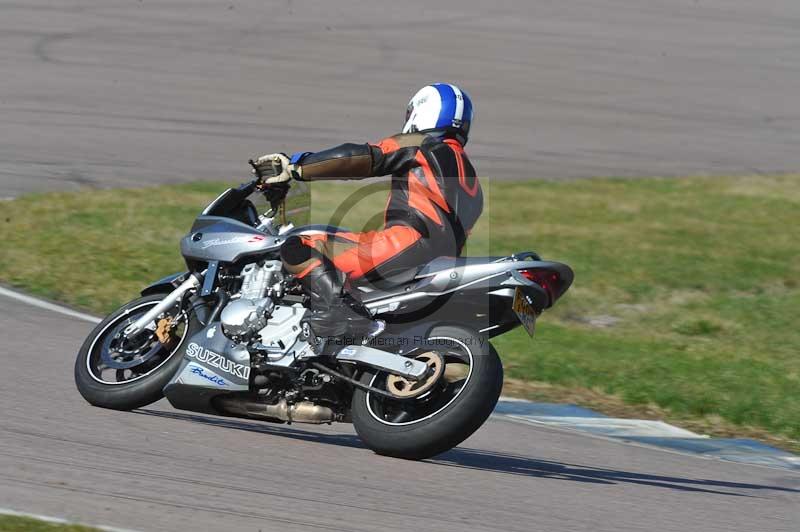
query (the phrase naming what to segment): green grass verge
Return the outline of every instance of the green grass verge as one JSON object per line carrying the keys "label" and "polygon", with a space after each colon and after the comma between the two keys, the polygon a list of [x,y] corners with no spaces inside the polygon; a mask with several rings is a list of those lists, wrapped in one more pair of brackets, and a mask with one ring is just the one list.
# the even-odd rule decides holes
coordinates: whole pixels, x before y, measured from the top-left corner
{"label": "green grass verge", "polygon": [[99,532],[98,529],[74,524],[65,524],[53,523],[27,517],[3,515],[0,515],[0,532]]}
{"label": "green grass verge", "polygon": [[[794,440],[800,440],[800,356],[800,331],[795,322],[800,313],[800,267],[797,228],[800,224],[800,176],[775,176],[662,179],[603,179],[560,182],[486,183],[487,209],[468,246],[469,255],[500,254],[532,249],[547,258],[568,263],[577,271],[575,284],[558,306],[543,317],[533,342],[520,329],[495,340],[511,379],[548,382],[560,390],[590,390],[624,404],[658,408],[675,419],[706,420],[738,427],[750,427]],[[32,195],[0,204],[0,280],[25,290],[102,314],[135,296],[144,283],[183,267],[176,244],[200,209],[224,185],[207,183],[120,191],[89,191]],[[352,185],[314,184],[314,221],[327,222],[339,204],[356,190]],[[356,230],[379,222],[372,216],[383,208],[385,187],[377,184],[340,222]]]}

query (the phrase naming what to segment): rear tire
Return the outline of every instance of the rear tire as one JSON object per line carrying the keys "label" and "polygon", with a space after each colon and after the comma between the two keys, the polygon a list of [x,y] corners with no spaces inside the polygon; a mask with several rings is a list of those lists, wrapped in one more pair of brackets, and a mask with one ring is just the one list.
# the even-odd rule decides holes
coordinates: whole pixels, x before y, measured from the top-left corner
{"label": "rear tire", "polygon": [[74,374],[77,388],[86,401],[95,406],[117,410],[130,410],[142,407],[157,401],[163,397],[163,389],[179,368],[182,359],[180,355],[184,346],[194,334],[200,331],[202,326],[191,312],[186,315],[185,331],[177,343],[166,352],[162,354],[163,360],[154,360],[152,369],[131,381],[118,383],[104,382],[90,369],[98,359],[97,350],[102,348],[102,342],[119,323],[126,319],[126,312],[132,314],[138,309],[146,309],[153,306],[164,298],[166,294],[156,294],[131,301],[105,318],[89,335],[80,349],[76,360]]}
{"label": "rear tire", "polygon": [[[503,367],[497,353],[486,337],[468,329],[454,326],[438,326],[431,331],[428,338],[443,338],[453,340],[468,350],[471,361],[471,370],[463,386],[454,398],[431,414],[405,423],[393,423],[386,419],[380,419],[380,399],[369,392],[359,389],[354,392],[352,404],[352,414],[353,424],[359,436],[368,447],[378,454],[406,459],[419,460],[431,457],[455,447],[475,432],[485,421],[493,410],[501,393],[503,381]],[[368,369],[361,378],[362,383],[370,385],[381,381],[380,374]]]}

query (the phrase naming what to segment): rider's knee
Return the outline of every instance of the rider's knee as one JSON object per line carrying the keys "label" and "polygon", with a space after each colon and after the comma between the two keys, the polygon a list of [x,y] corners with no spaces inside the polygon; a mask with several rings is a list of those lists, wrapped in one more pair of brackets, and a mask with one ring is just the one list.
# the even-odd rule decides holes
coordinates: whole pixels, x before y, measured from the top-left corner
{"label": "rider's knee", "polygon": [[297,236],[291,236],[282,244],[280,252],[282,261],[288,265],[298,265],[306,262],[311,259],[314,250],[310,247],[304,244],[301,238]]}

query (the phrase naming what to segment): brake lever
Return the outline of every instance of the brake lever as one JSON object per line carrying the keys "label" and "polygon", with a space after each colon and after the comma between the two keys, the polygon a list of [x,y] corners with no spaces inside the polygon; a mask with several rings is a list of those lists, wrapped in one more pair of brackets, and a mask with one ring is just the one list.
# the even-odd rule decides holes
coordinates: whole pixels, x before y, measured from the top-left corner
{"label": "brake lever", "polygon": [[261,171],[253,159],[249,159],[247,164],[250,164],[253,169],[254,174],[256,175],[259,181],[261,181],[262,177],[262,173]]}

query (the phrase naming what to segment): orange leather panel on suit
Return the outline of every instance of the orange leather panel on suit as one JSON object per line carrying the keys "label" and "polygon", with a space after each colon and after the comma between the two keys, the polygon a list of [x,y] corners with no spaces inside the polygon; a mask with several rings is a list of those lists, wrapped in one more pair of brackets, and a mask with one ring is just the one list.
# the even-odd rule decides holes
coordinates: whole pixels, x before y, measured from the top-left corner
{"label": "orange leather panel on suit", "polygon": [[381,153],[387,154],[397,150],[400,148],[399,144],[394,138],[390,137],[385,139],[384,139],[377,144],[377,147],[383,152]]}
{"label": "orange leather panel on suit", "polygon": [[451,212],[446,200],[443,196],[428,162],[422,153],[418,152],[416,157],[427,183],[426,187],[413,172],[409,172],[408,179],[409,207],[417,210],[433,221],[438,225],[442,225],[442,222],[433,204],[437,205],[445,212]]}
{"label": "orange leather panel on suit", "polygon": [[[396,225],[383,230],[358,233],[335,233],[303,236],[303,243],[319,250],[317,243],[321,240],[341,238],[357,244],[333,256],[327,256],[333,263],[336,268],[343,272],[351,279],[359,278],[408,248],[419,240],[421,236],[419,232],[408,226]],[[326,249],[333,249],[333,246],[322,246]]]}

